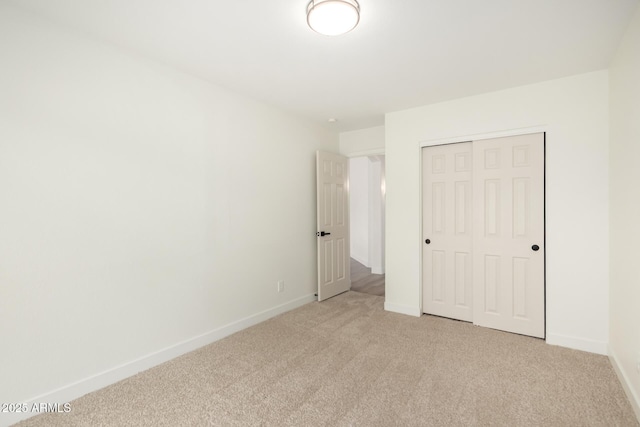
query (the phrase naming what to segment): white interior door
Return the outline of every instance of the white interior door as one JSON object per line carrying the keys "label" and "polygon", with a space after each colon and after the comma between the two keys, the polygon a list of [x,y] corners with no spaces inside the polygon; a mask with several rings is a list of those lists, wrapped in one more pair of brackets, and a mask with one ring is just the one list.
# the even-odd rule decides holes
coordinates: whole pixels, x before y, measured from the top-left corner
{"label": "white interior door", "polygon": [[544,263],[545,256],[544,239],[544,133],[477,141],[473,141],[474,221],[473,267],[474,273],[474,323],[478,325],[543,338],[545,334]]}
{"label": "white interior door", "polygon": [[349,233],[349,204],[348,181],[348,159],[338,154],[318,151],[316,155],[317,181],[317,246],[318,268],[318,301],[323,300],[349,290],[351,286],[350,276]]}
{"label": "white interior door", "polygon": [[461,143],[422,148],[423,174],[423,231],[424,235],[423,266],[423,311],[427,313],[467,321],[473,320],[472,229],[472,143]]}

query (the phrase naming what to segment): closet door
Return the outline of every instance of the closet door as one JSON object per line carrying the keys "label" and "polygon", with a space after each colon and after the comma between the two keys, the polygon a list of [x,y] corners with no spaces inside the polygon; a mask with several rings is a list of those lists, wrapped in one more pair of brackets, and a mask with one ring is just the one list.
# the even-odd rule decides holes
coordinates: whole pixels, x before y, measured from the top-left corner
{"label": "closet door", "polygon": [[474,303],[473,322],[478,325],[541,338],[545,337],[544,276],[544,133],[477,141],[473,141],[473,188],[474,220],[473,261]]}
{"label": "closet door", "polygon": [[471,249],[472,245],[472,143],[453,144],[422,148],[423,181],[423,312],[465,321],[472,321],[473,314],[472,263]]}

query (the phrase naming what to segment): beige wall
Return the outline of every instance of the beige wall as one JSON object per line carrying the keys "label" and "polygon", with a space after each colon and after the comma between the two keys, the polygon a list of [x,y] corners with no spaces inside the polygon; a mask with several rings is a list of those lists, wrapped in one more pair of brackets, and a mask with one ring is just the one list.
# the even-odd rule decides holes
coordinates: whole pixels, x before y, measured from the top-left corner
{"label": "beige wall", "polygon": [[[338,152],[338,136],[276,109],[42,21],[12,8],[0,2],[0,280],[0,402],[24,402],[42,394],[40,401],[51,402],[101,386],[273,314],[311,300],[316,289],[315,186],[315,149]],[[285,292],[277,293],[276,281],[285,280]]]}
{"label": "beige wall", "polygon": [[421,237],[420,147],[452,139],[471,140],[471,136],[518,132],[525,127],[547,131],[546,170],[546,249],[547,341],[554,344],[606,354],[609,335],[609,265],[608,104],[608,71],[592,73],[386,114],[386,185],[387,189],[386,308],[393,311],[419,315],[421,302]]}
{"label": "beige wall", "polygon": [[610,354],[635,405],[636,414],[640,420],[640,270],[638,266],[640,259],[640,168],[638,164],[640,156],[640,8],[638,8],[615,57],[610,70],[610,83],[611,91],[610,104],[611,138],[610,154],[611,206],[611,242],[610,261],[611,265],[610,306],[611,319],[610,340]]}
{"label": "beige wall", "polygon": [[369,193],[370,167],[370,161],[368,157],[354,157],[349,160],[349,204],[350,210],[349,214],[350,226],[350,253],[351,257],[366,266],[370,266],[369,253],[369,223],[370,197]]}
{"label": "beige wall", "polygon": [[340,153],[348,157],[352,157],[373,155],[384,154],[385,144],[385,130],[384,126],[363,129],[340,133]]}

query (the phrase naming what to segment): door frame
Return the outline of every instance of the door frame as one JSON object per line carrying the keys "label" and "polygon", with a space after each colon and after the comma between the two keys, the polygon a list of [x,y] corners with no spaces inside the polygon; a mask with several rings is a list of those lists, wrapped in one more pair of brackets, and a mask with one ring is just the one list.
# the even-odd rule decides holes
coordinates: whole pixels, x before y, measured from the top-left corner
{"label": "door frame", "polygon": [[423,299],[423,291],[424,287],[423,278],[423,263],[422,261],[425,249],[422,243],[422,237],[424,233],[423,224],[423,175],[422,149],[427,147],[481,140],[522,135],[536,133],[544,133],[544,166],[543,170],[544,180],[543,186],[544,192],[543,214],[544,226],[545,231],[543,244],[545,249],[543,281],[544,285],[544,299],[545,337],[548,326],[546,315],[546,309],[548,304],[547,297],[547,275],[546,262],[548,253],[546,241],[547,205],[547,196],[546,187],[547,177],[546,173],[547,169],[546,157],[547,149],[547,141],[549,133],[548,125],[530,127],[511,129],[499,131],[467,135],[451,136],[451,137],[420,141],[417,148],[420,168],[419,181],[419,203],[420,211],[419,215],[420,221],[419,227],[420,231],[417,240],[420,250],[419,276],[418,303],[420,315],[424,314]]}

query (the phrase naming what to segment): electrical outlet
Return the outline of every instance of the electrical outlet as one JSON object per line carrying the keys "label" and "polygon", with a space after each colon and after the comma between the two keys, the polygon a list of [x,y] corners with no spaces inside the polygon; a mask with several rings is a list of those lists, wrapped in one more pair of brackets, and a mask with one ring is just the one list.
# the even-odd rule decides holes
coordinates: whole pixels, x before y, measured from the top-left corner
{"label": "electrical outlet", "polygon": [[284,292],[284,282],[285,281],[281,280],[277,282],[277,289],[278,293]]}

